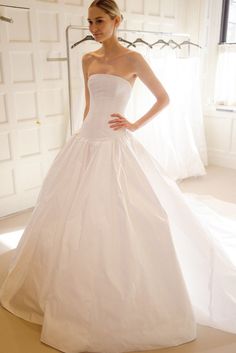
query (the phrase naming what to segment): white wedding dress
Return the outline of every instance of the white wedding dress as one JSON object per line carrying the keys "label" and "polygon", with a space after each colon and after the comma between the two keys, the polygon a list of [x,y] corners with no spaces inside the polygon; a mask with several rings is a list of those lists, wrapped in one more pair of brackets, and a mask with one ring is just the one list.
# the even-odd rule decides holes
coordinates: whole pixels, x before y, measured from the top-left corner
{"label": "white wedding dress", "polygon": [[[132,89],[128,81],[116,75],[99,73],[89,77],[90,110],[80,129],[67,142],[57,156],[46,177],[33,213],[19,243],[0,291],[0,299],[2,306],[21,318],[42,325],[41,341],[67,353],[91,352],[114,353],[152,349],[177,345],[196,339],[196,321],[236,331],[235,317],[236,311],[236,271],[225,251],[221,251],[222,239],[231,237],[231,244],[234,250],[235,242],[231,229],[235,224],[234,218],[211,218],[218,213],[192,195],[184,195],[157,162],[127,129],[115,130],[109,127],[110,114],[117,112],[124,114]],[[214,294],[220,286],[220,298],[214,298]],[[229,268],[228,276],[222,284],[222,277]],[[221,286],[228,284],[225,293]],[[221,310],[225,312],[222,318]]]}

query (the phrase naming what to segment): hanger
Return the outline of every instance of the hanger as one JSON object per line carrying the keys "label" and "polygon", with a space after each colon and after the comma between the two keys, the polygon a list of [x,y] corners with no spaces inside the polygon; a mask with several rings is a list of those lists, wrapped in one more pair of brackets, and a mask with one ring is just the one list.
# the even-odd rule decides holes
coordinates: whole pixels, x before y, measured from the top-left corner
{"label": "hanger", "polygon": [[159,40],[151,44],[151,46],[152,46],[156,45],[160,43],[164,43],[165,45],[169,45],[168,42],[164,41],[163,39],[159,39]]}
{"label": "hanger", "polygon": [[[153,43],[152,46],[153,46],[157,44],[161,43],[165,44],[159,49],[161,49],[167,45],[171,47],[173,49],[175,49],[177,47],[179,47],[181,49],[180,45],[178,43],[171,39],[167,42],[161,39],[159,40],[158,41]],[[172,47],[171,44],[175,44],[174,48],[173,45]]]}
{"label": "hanger", "polygon": [[[168,43],[172,49],[175,49],[177,46],[180,50],[181,48],[180,44],[179,44],[175,41],[171,39],[168,41]],[[175,44],[175,47],[173,47],[169,44]]]}
{"label": "hanger", "polygon": [[145,41],[141,38],[137,38],[134,42],[133,41],[131,45],[130,43],[127,47],[127,48],[131,46],[132,44],[139,43],[143,43],[148,46],[150,47],[148,48],[152,48],[152,45]]}
{"label": "hanger", "polygon": [[123,37],[118,37],[118,40],[122,42],[128,43],[130,47],[131,46],[135,47],[137,46],[133,43],[129,41],[122,38]]}
{"label": "hanger", "polygon": [[72,49],[76,46],[85,41],[90,40],[95,40],[93,36],[91,35],[87,35],[86,37],[79,41],[75,43],[71,46],[71,50]]}
{"label": "hanger", "polygon": [[203,48],[201,46],[188,40],[186,40],[182,42],[179,44],[181,46],[187,44],[193,45],[198,47],[201,48]]}

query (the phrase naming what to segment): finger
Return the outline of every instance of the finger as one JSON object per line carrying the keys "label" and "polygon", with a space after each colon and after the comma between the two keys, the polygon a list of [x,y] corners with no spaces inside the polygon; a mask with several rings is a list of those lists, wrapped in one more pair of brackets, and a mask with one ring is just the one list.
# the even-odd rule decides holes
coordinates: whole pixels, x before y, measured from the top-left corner
{"label": "finger", "polygon": [[120,119],[113,119],[108,121],[109,123],[112,122],[120,122]]}
{"label": "finger", "polygon": [[123,116],[119,113],[113,113],[109,116],[115,116],[121,118],[123,118]]}
{"label": "finger", "polygon": [[124,128],[123,126],[121,126],[119,127],[113,129],[116,130]]}
{"label": "finger", "polygon": [[109,126],[112,128],[115,128],[126,127],[126,124],[114,124]]}
{"label": "finger", "polygon": [[110,124],[111,123],[122,123],[125,121],[121,119],[114,119],[107,122]]}
{"label": "finger", "polygon": [[107,122],[122,122],[125,120],[121,118],[117,118],[115,119],[110,120]]}
{"label": "finger", "polygon": [[118,126],[123,125],[128,123],[125,121],[115,121],[110,124],[111,125],[118,125],[116,126],[120,125]]}
{"label": "finger", "polygon": [[114,128],[119,127],[121,125],[112,125],[109,127]]}

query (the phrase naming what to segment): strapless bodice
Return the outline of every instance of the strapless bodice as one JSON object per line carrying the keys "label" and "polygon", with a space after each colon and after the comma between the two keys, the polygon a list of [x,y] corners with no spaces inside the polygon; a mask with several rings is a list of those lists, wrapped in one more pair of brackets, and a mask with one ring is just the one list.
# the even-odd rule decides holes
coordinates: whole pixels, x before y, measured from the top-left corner
{"label": "strapless bodice", "polygon": [[115,118],[110,116],[113,113],[119,113],[123,115],[130,97],[132,87],[128,80],[116,75],[98,73],[90,75],[88,81],[88,85],[90,96],[90,109],[79,131],[79,135],[88,138],[94,139],[113,138],[126,135],[126,129],[124,128],[116,130],[112,129],[108,123],[108,121]]}

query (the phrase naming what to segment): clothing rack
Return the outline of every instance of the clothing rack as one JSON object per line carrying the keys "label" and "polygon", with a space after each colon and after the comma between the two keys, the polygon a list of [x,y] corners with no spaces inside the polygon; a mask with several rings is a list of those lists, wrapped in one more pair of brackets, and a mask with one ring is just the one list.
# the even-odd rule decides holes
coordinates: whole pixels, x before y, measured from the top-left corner
{"label": "clothing rack", "polygon": [[[189,40],[182,41],[181,43],[178,43],[172,39],[171,39],[167,42],[162,39],[160,39],[154,42],[155,43],[150,43],[146,41],[141,38],[137,38],[132,42],[121,37],[118,37],[118,40],[128,44],[127,48],[131,46],[136,47],[136,44],[134,43],[142,43],[146,45],[150,48],[152,49],[155,45],[159,44],[163,44],[161,48],[159,49],[161,49],[166,46],[170,46],[173,49],[179,48],[180,50],[183,45],[188,44],[188,50],[190,50],[190,45],[193,45],[198,47],[201,48],[201,46],[196,43],[194,43]],[[75,43],[71,46],[71,50],[72,49],[83,42],[89,40],[95,40],[95,39],[92,35],[88,35],[81,40]],[[174,43],[174,47],[170,45]]]}
{"label": "clothing rack", "polygon": [[[119,40],[128,44],[128,46],[134,46],[138,42],[149,46],[150,48],[158,44],[164,44],[164,46],[168,45],[173,49],[180,48],[184,45],[188,45],[188,52],[190,55],[190,44],[202,48],[198,44],[190,41],[190,35],[185,33],[164,32],[160,31],[155,31],[127,29],[118,29],[118,32],[122,32],[142,34],[151,34],[158,35],[162,37],[178,37],[186,39],[179,43],[171,39],[167,42],[162,39],[160,39],[153,43],[149,43],[145,41],[141,38],[137,38],[134,42],[129,41],[121,37],[118,37]],[[95,40],[93,36],[87,35],[86,37],[70,46],[69,36],[70,30],[82,30],[89,31],[88,27],[82,26],[68,25],[65,31],[66,39],[66,46],[67,56],[62,58],[63,57],[53,58],[47,58],[47,61],[67,61],[68,86],[69,104],[69,110],[70,130],[71,136],[73,133],[73,122],[71,113],[72,109],[72,105],[71,82],[71,66],[70,61],[71,54],[70,50],[85,41],[90,40]],[[176,45],[173,47],[170,45]]]}

